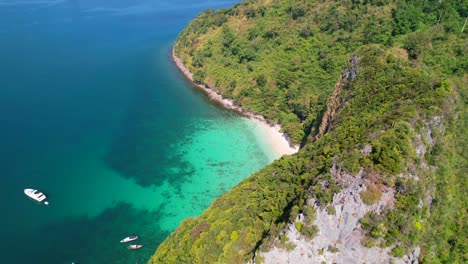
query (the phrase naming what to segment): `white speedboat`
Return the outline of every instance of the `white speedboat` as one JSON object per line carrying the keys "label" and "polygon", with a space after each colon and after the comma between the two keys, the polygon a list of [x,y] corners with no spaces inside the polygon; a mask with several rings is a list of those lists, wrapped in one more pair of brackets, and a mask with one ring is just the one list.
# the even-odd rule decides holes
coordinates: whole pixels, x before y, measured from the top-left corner
{"label": "white speedboat", "polygon": [[142,245],[130,245],[126,248],[133,250],[136,250],[141,248],[144,246]]}
{"label": "white speedboat", "polygon": [[125,243],[137,240],[139,237],[137,236],[130,236],[125,238],[120,241],[121,243]]}
{"label": "white speedboat", "polygon": [[43,193],[37,190],[33,189],[24,189],[24,192],[27,196],[40,203],[42,202],[46,205],[50,204],[46,201],[45,202],[46,197]]}

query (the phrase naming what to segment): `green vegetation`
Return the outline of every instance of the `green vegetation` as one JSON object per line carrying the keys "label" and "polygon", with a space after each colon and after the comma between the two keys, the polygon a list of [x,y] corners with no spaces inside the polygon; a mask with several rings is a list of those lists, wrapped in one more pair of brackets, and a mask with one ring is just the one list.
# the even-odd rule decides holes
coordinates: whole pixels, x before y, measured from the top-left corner
{"label": "green vegetation", "polygon": [[326,208],[328,214],[331,215],[335,215],[336,211],[335,207],[331,205],[328,205]]}
{"label": "green vegetation", "polygon": [[[466,32],[461,32],[468,10],[466,1],[346,1],[252,0],[238,4],[232,8],[217,11],[209,10],[199,15],[180,35],[175,46],[177,54],[195,75],[195,80],[210,85],[248,109],[264,115],[272,122],[279,122],[295,143],[303,143],[299,154],[284,157],[244,181],[218,199],[199,217],[185,220],[160,246],[149,263],[243,263],[252,258],[257,250],[268,249],[285,225],[294,221],[301,208],[306,217],[299,231],[312,237],[319,231],[313,225],[314,209],[303,203],[308,198],[315,198],[319,206],[326,207],[340,188],[330,172],[330,167],[335,166],[353,175],[362,170],[373,177],[372,185],[389,187],[395,190],[395,207],[381,215],[371,212],[360,220],[367,237],[361,242],[368,246],[391,247],[394,256],[402,256],[417,245],[422,247],[421,262],[467,263],[466,199],[462,196],[467,193],[465,141],[468,137],[464,123],[468,65]],[[328,120],[328,132],[316,139],[327,104],[333,101],[338,104]],[[371,187],[360,196],[370,205],[380,198],[381,192]],[[328,101],[336,85],[336,98]],[[418,154],[422,147],[426,150],[425,155]]]}
{"label": "green vegetation", "polygon": [[295,222],[295,226],[298,231],[301,232],[303,228],[303,223],[301,222]]}
{"label": "green vegetation", "polygon": [[398,246],[394,248],[393,247],[392,252],[393,256],[398,257],[403,257],[405,253],[404,249],[401,247]]}
{"label": "green vegetation", "polygon": [[316,216],[316,212],[315,208],[311,205],[305,205],[304,208],[304,216],[305,214],[304,222],[301,228],[300,233],[309,239],[312,239],[318,234],[319,230],[317,226],[314,223]]}
{"label": "green vegetation", "polygon": [[361,198],[364,203],[368,205],[371,205],[378,201],[381,197],[382,193],[378,188],[372,185],[368,185],[366,190],[360,193]]}
{"label": "green vegetation", "polygon": [[293,251],[296,246],[296,245],[290,242],[288,237],[285,235],[283,235],[279,238],[281,238],[278,244],[275,245],[279,248],[280,248],[284,249],[288,251]]}
{"label": "green vegetation", "polygon": [[303,225],[303,226],[300,232],[302,232],[300,233],[306,237],[306,238],[311,239],[312,239],[318,234],[319,230],[317,226],[315,225]]}
{"label": "green vegetation", "polygon": [[[422,245],[424,250],[422,258],[422,263],[467,263],[467,257],[468,234],[467,225],[467,214],[468,202],[466,198],[468,191],[468,186],[466,174],[468,170],[468,154],[466,150],[468,136],[466,108],[466,101],[463,105],[463,100],[459,99],[461,103],[456,105],[455,111],[460,117],[456,119],[451,118],[447,127],[445,135],[440,137],[438,142],[431,152],[427,153],[427,158],[432,166],[438,166],[437,171],[432,173],[428,180],[436,183],[436,189],[431,208],[427,209],[427,213],[431,216],[422,224]],[[466,99],[467,86],[466,83],[458,83],[458,87],[460,87],[461,97]]]}
{"label": "green vegetation", "polygon": [[329,245],[328,247],[328,251],[334,253],[340,252],[339,251],[339,249],[333,246]]}

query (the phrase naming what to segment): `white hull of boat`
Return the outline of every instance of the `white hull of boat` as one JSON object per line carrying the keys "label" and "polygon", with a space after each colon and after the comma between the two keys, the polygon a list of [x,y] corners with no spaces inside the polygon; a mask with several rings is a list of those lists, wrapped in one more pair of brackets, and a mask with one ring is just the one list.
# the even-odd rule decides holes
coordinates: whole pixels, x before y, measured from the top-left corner
{"label": "white hull of boat", "polygon": [[125,243],[137,240],[139,237],[137,236],[131,236],[127,237],[121,240],[120,243]]}
{"label": "white hull of boat", "polygon": [[46,205],[50,204],[46,201],[45,202],[46,197],[43,193],[37,190],[33,189],[24,189],[24,191],[25,195],[26,195],[32,199],[40,203],[42,202]]}
{"label": "white hull of boat", "polygon": [[135,250],[139,249],[143,247],[143,245],[129,245],[127,248],[131,250]]}

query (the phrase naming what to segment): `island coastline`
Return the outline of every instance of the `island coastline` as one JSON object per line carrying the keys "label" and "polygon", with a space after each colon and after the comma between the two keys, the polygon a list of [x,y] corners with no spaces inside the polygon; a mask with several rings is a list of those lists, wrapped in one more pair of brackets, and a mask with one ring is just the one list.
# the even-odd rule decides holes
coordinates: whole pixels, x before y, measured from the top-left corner
{"label": "island coastline", "polygon": [[245,109],[238,105],[231,99],[224,98],[221,94],[217,92],[215,88],[211,87],[206,84],[196,83],[193,78],[193,73],[188,70],[180,58],[175,53],[175,47],[172,47],[171,51],[172,59],[178,68],[183,74],[188,79],[192,82],[192,84],[204,91],[209,97],[211,99],[217,102],[226,108],[235,111],[244,116],[252,120],[258,122],[258,127],[262,133],[264,133],[273,151],[280,157],[284,155],[290,155],[298,152],[300,146],[294,146],[290,141],[287,135],[279,131],[282,127],[278,124],[271,124],[261,115]]}

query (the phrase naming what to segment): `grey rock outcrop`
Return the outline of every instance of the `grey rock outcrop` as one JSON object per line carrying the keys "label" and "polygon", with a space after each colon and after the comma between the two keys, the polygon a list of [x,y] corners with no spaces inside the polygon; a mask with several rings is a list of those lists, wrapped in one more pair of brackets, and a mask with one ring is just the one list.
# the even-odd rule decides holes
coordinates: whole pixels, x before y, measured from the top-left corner
{"label": "grey rock outcrop", "polygon": [[[377,202],[372,205],[367,205],[361,200],[360,193],[366,190],[366,186],[364,180],[366,174],[362,171],[356,176],[341,173],[334,168],[331,171],[339,182],[346,187],[342,189],[339,193],[335,194],[331,205],[335,210],[335,214],[329,214],[327,209],[316,206],[314,199],[310,199],[307,203],[315,206],[317,212],[316,219],[314,223],[320,230],[317,236],[311,240],[309,240],[300,234],[293,223],[287,226],[284,234],[289,238],[289,242],[295,245],[294,250],[288,251],[274,246],[269,252],[260,253],[260,256],[268,263],[362,263],[410,263],[416,263],[419,255],[419,248],[414,249],[410,254],[401,258],[395,258],[389,255],[391,248],[380,248],[378,247],[368,248],[360,244],[363,234],[359,220],[368,212],[373,211],[379,214],[388,209],[394,207],[394,190],[389,188],[383,190],[381,198]],[[303,217],[299,215],[297,221],[302,221]]]}

